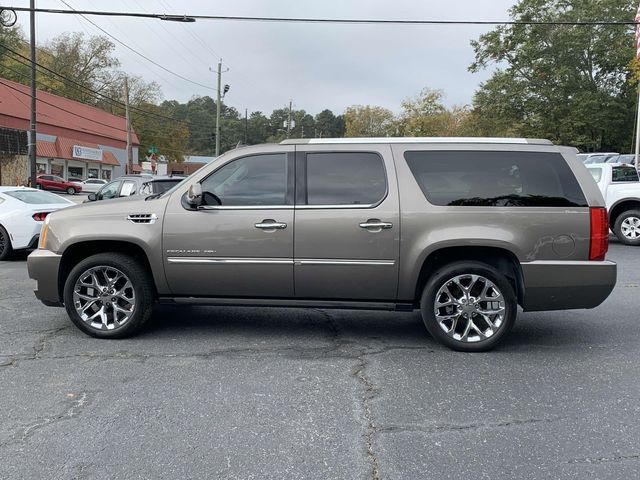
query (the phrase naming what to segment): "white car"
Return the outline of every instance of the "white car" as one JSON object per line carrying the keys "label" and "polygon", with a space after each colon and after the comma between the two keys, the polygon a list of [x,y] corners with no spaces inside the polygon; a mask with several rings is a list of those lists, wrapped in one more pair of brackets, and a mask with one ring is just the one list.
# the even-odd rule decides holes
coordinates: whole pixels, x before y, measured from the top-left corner
{"label": "white car", "polygon": [[52,193],[27,187],[0,187],[0,260],[4,260],[15,250],[36,248],[43,223],[48,214],[59,209],[75,205],[74,202]]}
{"label": "white car", "polygon": [[82,192],[91,193],[96,193],[108,182],[105,180],[95,178],[91,178],[86,180],[77,182],[72,182],[75,183],[82,187]]}
{"label": "white car", "polygon": [[629,245],[640,246],[640,177],[635,167],[627,164],[603,163],[605,164],[592,164],[586,165],[603,195],[609,215],[609,223],[611,229],[622,243]]}

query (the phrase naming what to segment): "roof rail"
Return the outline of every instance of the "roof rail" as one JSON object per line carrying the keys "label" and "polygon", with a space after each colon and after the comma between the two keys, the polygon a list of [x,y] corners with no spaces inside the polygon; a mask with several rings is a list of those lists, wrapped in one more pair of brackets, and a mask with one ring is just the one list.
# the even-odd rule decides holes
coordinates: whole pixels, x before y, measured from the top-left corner
{"label": "roof rail", "polygon": [[540,139],[514,138],[486,137],[367,137],[365,138],[324,138],[292,139],[284,140],[279,144],[287,145],[310,144],[396,144],[401,143],[422,144],[521,144],[544,145],[554,145],[550,140]]}

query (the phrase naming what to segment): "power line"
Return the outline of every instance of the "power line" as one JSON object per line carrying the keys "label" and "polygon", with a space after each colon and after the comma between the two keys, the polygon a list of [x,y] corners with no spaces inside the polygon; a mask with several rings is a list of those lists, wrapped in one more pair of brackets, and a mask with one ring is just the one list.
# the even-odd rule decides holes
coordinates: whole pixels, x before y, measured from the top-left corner
{"label": "power line", "polygon": [[[256,22],[289,23],[349,24],[394,25],[528,25],[556,25],[579,26],[636,26],[640,24],[634,20],[622,21],[599,20],[595,21],[520,21],[516,20],[508,21],[501,20],[493,21],[467,20],[417,20],[397,19],[393,20],[379,19],[352,19],[330,18],[286,17],[231,16],[194,14],[172,15],[156,13],[80,10],[68,10],[44,8],[36,8],[32,10],[37,13],[86,15],[99,16],[143,18],[151,18],[169,21],[183,21],[206,20]],[[20,7],[0,6],[0,9],[19,11],[32,11],[27,7]]]}
{"label": "power line", "polygon": [[[78,87],[73,87],[78,90],[82,89],[92,93],[96,98],[101,97],[115,105],[124,108],[124,103],[100,92],[92,89],[80,83],[75,80],[57,72],[37,62],[36,65],[43,71],[49,72],[49,76],[54,75],[72,84],[74,84]],[[145,110],[138,107],[130,106],[131,110],[135,111],[143,115],[152,116],[167,120],[174,122],[182,123],[188,126],[194,126],[211,127],[210,125],[194,123],[186,120],[182,120],[158,113]],[[19,57],[28,63],[22,62],[14,58],[14,60],[23,65],[28,66],[31,64],[30,58],[0,42],[0,47]],[[10,68],[5,66],[4,66],[4,68]]]}
{"label": "power line", "polygon": [[169,69],[158,63],[153,60],[122,41],[86,17],[84,11],[76,10],[64,0],[59,0],[64,4],[73,10],[65,12],[78,14],[88,22],[118,43],[142,58],[165,71],[185,81],[209,90],[215,90],[215,89],[204,84],[199,83]]}

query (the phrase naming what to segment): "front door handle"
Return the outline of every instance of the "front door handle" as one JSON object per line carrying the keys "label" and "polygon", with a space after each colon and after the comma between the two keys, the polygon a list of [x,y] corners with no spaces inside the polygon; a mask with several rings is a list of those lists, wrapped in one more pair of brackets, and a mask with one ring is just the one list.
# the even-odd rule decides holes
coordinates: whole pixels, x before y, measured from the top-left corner
{"label": "front door handle", "polygon": [[269,230],[284,229],[287,227],[287,223],[277,222],[271,219],[267,219],[255,224],[255,228],[266,230]]}
{"label": "front door handle", "polygon": [[393,223],[389,222],[384,222],[377,219],[370,219],[365,222],[359,224],[360,228],[376,230],[389,229],[393,227]]}

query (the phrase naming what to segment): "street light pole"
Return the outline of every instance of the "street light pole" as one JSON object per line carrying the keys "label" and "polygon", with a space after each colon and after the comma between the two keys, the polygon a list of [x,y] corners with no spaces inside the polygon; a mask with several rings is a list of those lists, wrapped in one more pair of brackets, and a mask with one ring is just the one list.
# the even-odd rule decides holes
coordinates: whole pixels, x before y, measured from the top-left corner
{"label": "street light pole", "polygon": [[29,147],[30,181],[31,187],[35,188],[37,184],[36,143],[36,55],[35,32],[35,0],[30,0],[30,45],[31,67],[31,111],[30,124]]}

